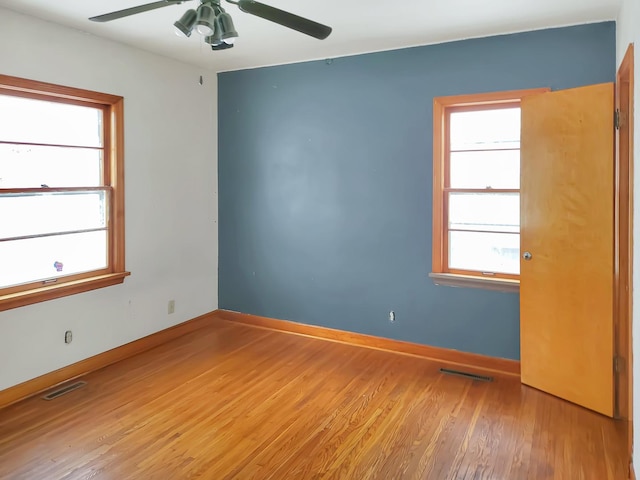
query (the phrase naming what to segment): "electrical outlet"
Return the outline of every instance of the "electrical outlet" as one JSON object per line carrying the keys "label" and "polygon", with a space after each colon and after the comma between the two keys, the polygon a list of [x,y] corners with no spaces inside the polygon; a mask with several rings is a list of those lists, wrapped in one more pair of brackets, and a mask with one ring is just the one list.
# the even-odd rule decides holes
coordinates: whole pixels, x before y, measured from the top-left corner
{"label": "electrical outlet", "polygon": [[390,311],[389,314],[389,322],[395,322],[395,313],[394,311]]}
{"label": "electrical outlet", "polygon": [[168,314],[173,314],[175,311],[175,300],[170,300],[168,303]]}
{"label": "electrical outlet", "polygon": [[70,344],[71,343],[73,338],[71,330],[67,330],[65,333],[64,340],[66,344]]}

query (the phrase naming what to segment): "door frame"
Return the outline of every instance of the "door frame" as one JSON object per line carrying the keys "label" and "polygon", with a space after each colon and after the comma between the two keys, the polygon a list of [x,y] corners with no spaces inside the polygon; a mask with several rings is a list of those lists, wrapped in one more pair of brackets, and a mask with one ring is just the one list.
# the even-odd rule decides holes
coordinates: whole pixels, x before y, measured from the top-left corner
{"label": "door frame", "polygon": [[[633,450],[633,353],[632,330],[633,228],[633,154],[634,142],[633,135],[634,123],[633,114],[634,92],[634,46],[630,43],[616,75],[616,110],[620,109],[621,95],[624,93],[628,100],[628,117],[620,119],[619,128],[616,132],[615,172],[614,253],[614,277],[615,295],[614,300],[615,352],[622,365],[615,373],[615,400],[616,416],[627,422],[627,451],[630,469],[630,474],[633,478],[632,456]],[[629,142],[621,142],[622,131]]]}

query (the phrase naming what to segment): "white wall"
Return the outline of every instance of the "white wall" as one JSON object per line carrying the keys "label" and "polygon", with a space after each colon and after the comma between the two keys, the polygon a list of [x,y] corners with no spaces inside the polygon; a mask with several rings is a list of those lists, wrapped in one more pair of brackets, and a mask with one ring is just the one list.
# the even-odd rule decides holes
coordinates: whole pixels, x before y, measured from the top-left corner
{"label": "white wall", "polygon": [[[0,8],[0,73],[120,95],[125,99],[126,267],[132,274],[124,284],[0,313],[0,390],[137,339],[217,308],[217,90],[215,74],[165,58],[19,14]],[[63,338],[66,329],[73,329],[73,343],[65,346]],[[176,314],[167,315],[167,301],[176,300]],[[199,85],[199,75],[204,76],[204,86]]]}
{"label": "white wall", "polygon": [[623,0],[617,23],[617,64],[620,64],[629,44],[634,43],[635,82],[634,89],[635,98],[634,111],[634,137],[635,141],[634,158],[636,166],[634,173],[634,234],[633,295],[633,329],[632,333],[634,354],[634,426],[634,464],[636,472],[640,473],[640,359],[640,166],[640,117],[637,112],[640,112],[640,60],[638,56],[640,52],[640,3],[636,0]]}

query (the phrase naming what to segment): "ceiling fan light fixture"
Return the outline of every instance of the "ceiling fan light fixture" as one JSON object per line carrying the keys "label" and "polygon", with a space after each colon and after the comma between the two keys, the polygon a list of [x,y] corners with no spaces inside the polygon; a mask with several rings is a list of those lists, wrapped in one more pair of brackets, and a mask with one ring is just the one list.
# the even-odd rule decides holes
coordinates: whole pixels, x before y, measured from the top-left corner
{"label": "ceiling fan light fixture", "polygon": [[197,12],[192,9],[188,9],[182,16],[179,20],[174,23],[175,31],[176,35],[181,36],[190,37],[192,31],[197,19]]}
{"label": "ceiling fan light fixture", "polygon": [[221,37],[224,42],[230,45],[234,43],[236,38],[238,37],[238,33],[235,29],[231,15],[223,11],[217,18],[220,27],[221,33]]}
{"label": "ceiling fan light fixture", "polygon": [[217,18],[216,18],[213,35],[205,37],[204,42],[211,45],[216,46],[220,45],[224,43],[221,36],[221,29]]}
{"label": "ceiling fan light fixture", "polygon": [[209,36],[205,37],[205,43],[206,43],[212,46],[218,46],[225,42],[222,41],[222,40],[217,39],[213,36]]}
{"label": "ceiling fan light fixture", "polygon": [[211,45],[212,50],[216,51],[219,50],[223,50],[231,48],[233,48],[234,45],[232,44],[228,44],[224,42],[219,43],[221,44],[215,45]]}
{"label": "ceiling fan light fixture", "polygon": [[198,8],[197,13],[196,29],[198,33],[204,36],[210,36],[214,34],[215,22],[216,19],[215,12],[211,5],[202,3]]}

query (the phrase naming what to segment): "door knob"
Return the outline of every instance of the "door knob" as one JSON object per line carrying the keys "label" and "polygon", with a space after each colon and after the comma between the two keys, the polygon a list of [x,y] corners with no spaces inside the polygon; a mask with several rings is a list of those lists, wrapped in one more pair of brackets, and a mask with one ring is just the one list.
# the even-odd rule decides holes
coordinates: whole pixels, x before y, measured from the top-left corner
{"label": "door knob", "polygon": [[529,252],[527,251],[523,253],[522,258],[527,261],[531,260],[532,258],[532,254]]}

